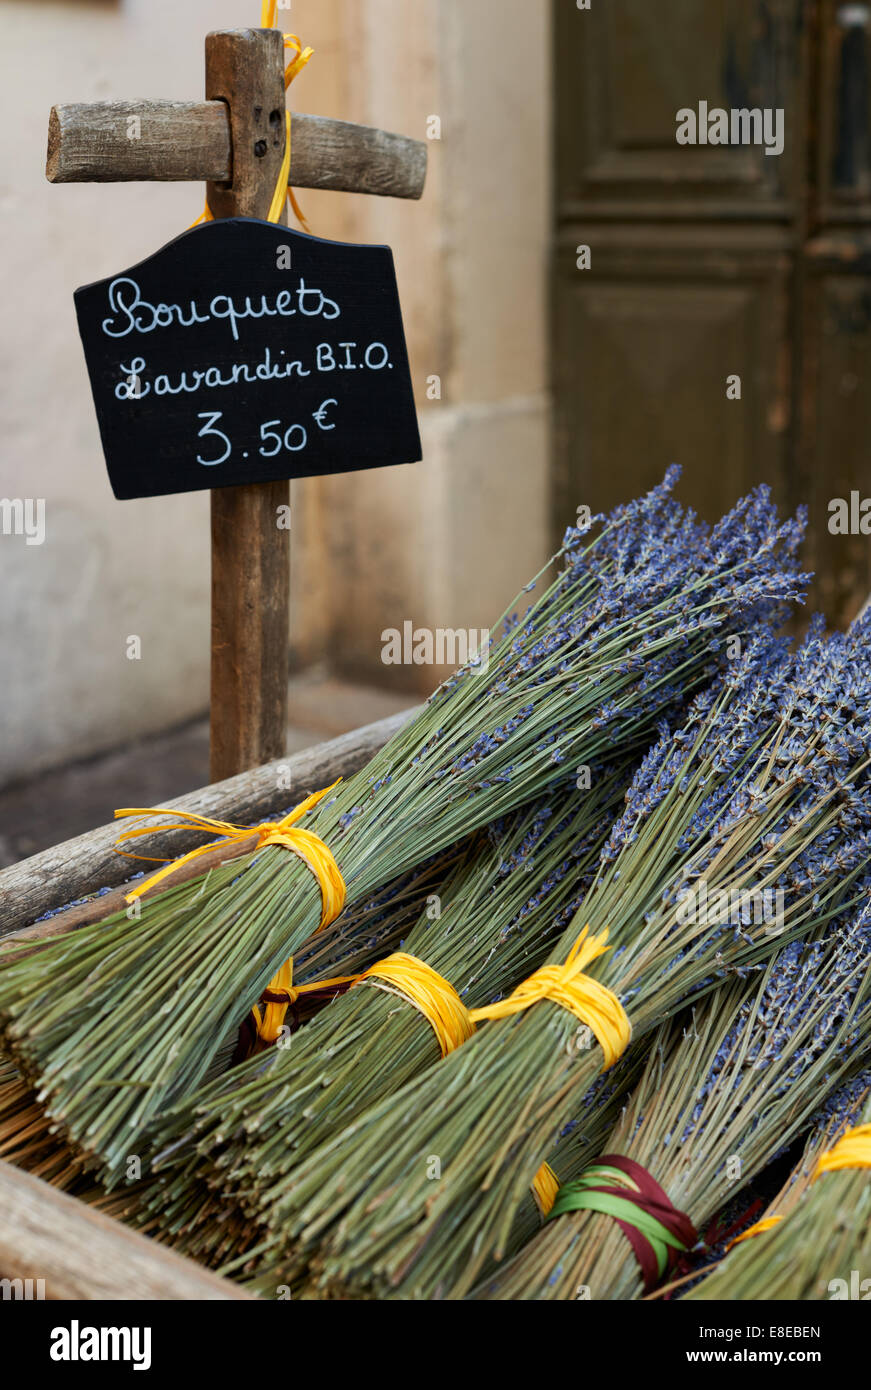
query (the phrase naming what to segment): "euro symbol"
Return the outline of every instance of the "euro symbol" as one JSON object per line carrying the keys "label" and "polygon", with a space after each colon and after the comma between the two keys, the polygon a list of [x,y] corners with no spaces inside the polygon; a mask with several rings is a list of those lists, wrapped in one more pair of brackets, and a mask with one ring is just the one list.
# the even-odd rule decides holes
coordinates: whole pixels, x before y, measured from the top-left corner
{"label": "euro symbol", "polygon": [[326,415],[327,407],[338,404],[337,399],[331,398],[324,401],[316,412],[313,413],[313,418],[321,429],[325,431],[335,429],[335,424],[325,424],[324,422]]}

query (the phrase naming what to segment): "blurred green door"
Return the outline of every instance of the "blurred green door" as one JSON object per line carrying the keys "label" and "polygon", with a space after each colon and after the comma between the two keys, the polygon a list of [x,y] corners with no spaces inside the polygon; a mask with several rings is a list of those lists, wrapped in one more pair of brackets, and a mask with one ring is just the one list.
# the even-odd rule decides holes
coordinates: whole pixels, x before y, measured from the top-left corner
{"label": "blurred green door", "polygon": [[[585,11],[573,0],[555,0],[556,200],[552,346],[556,421],[555,491],[559,526],[581,502],[603,507],[654,484],[672,460],[684,465],[683,496],[708,518],[722,512],[749,486],[766,481],[785,505],[810,504],[811,562],[820,575],[816,598],[835,620],[852,616],[871,588],[871,536],[830,534],[830,500],[871,495],[871,178],[868,79],[871,5],[810,0],[593,0]],[[783,153],[766,155],[764,144],[677,144],[678,111],[700,107],[783,111]]]}

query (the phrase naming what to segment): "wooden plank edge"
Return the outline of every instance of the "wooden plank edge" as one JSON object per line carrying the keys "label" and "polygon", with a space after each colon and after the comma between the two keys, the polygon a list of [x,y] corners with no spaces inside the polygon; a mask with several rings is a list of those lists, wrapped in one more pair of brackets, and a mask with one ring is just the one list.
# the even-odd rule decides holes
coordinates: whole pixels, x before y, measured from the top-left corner
{"label": "wooden plank edge", "polygon": [[194,1262],[0,1159],[0,1278],[34,1280],[34,1286],[49,1300],[161,1301],[166,1300],[253,1300],[240,1286],[207,1271]]}
{"label": "wooden plank edge", "polygon": [[[180,810],[242,824],[253,824],[273,817],[310,793],[358,771],[419,710],[409,709],[296,754],[166,802],[168,811]],[[32,924],[45,913],[105,888],[117,888],[135,872],[135,862],[114,852],[120,825],[115,821],[0,870],[0,938]],[[137,841],[138,853],[157,858],[172,858],[203,842],[202,832],[161,830],[167,820],[155,822],[155,834]],[[106,915],[100,898],[97,920]],[[124,801],[123,788],[119,788],[119,804]]]}

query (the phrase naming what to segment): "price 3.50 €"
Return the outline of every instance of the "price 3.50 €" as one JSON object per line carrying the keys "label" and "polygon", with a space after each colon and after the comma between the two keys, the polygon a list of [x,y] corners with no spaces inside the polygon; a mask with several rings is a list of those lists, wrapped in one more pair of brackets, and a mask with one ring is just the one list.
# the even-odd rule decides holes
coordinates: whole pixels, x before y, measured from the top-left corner
{"label": "price 3.50 \u20ac", "polygon": [[[284,451],[295,453],[304,450],[308,442],[308,431],[305,425],[294,423],[286,426],[280,419],[274,419],[261,424],[259,428],[260,443],[257,453],[264,458],[272,458]],[[233,450],[232,440],[218,424],[223,418],[223,412],[200,412],[196,417],[205,422],[196,437],[207,442],[201,446],[206,456],[202,453],[197,454],[197,463],[207,467],[214,467],[226,462],[231,457]],[[311,416],[319,430],[332,431],[336,425],[328,419],[330,410],[338,404],[336,398],[327,398]]]}

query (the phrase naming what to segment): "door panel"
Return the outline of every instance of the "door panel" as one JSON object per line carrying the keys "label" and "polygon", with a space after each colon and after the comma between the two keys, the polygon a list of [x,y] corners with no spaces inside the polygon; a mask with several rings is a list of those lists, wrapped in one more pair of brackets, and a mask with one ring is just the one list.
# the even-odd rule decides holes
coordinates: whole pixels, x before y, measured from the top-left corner
{"label": "door panel", "polygon": [[[555,0],[557,177],[552,330],[555,407],[555,499],[558,530],[580,502],[605,506],[652,486],[672,460],[685,465],[681,493],[707,520],[716,517],[750,486],[767,481],[784,507],[809,503],[809,565],[819,572],[811,601],[839,623],[852,617],[871,591],[871,537],[831,535],[829,504],[834,497],[871,494],[871,4],[819,0],[610,0],[579,12],[573,0]],[[783,157],[766,156],[760,148],[683,147],[675,142],[675,112],[705,100],[712,106],[783,106],[787,144]],[[726,377],[741,376],[741,401],[726,399]],[[577,267],[578,247],[590,247],[590,268]]]}
{"label": "door panel", "polygon": [[[793,121],[803,77],[805,3],[797,0],[613,0],[580,13],[572,0],[556,0],[557,66],[557,176],[561,215],[615,216],[643,201],[637,215],[698,218],[714,215],[783,216],[802,176],[803,129]],[[696,110],[701,99],[711,108],[782,107],[787,113],[786,147],[782,156],[767,156],[761,146],[676,145],[676,114],[684,106]]]}
{"label": "door panel", "polygon": [[[656,248],[621,245],[619,229],[600,228],[592,244],[594,274],[576,270],[574,246],[563,247],[558,274],[554,369],[558,449],[562,469],[559,510],[564,517],[581,500],[607,507],[658,482],[671,461],[684,466],[681,495],[703,515],[713,517],[728,509],[742,492],[763,478],[784,493],[788,410],[788,343],[789,259],[776,248],[741,244],[715,251],[694,237]],[[727,400],[727,376],[740,375],[741,400]]]}
{"label": "door panel", "polygon": [[831,533],[829,504],[836,498],[849,500],[854,491],[862,498],[871,497],[871,288],[871,253],[861,259],[865,271],[846,274],[825,255],[812,262],[805,293],[808,351],[802,407],[802,462],[812,522],[810,564],[817,576],[816,600],[833,621],[844,624],[854,617],[871,590],[870,536]]}
{"label": "door panel", "polygon": [[823,9],[820,39],[820,111],[817,165],[818,204],[817,222],[821,225],[871,221],[871,101],[869,97],[869,74],[871,70],[871,4],[826,0]]}

